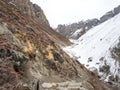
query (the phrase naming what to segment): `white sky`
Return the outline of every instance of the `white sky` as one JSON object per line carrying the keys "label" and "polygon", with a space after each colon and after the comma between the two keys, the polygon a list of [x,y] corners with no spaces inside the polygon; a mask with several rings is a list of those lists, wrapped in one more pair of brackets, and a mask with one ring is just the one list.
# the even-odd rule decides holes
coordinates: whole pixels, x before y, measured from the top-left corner
{"label": "white sky", "polygon": [[100,18],[102,15],[111,10],[115,7],[119,5],[120,5],[120,0],[30,0],[33,2],[39,5],[43,10],[46,16],[49,21],[50,25],[53,27],[57,27],[58,24],[67,24],[80,21],[83,20],[85,20],[95,18]]}

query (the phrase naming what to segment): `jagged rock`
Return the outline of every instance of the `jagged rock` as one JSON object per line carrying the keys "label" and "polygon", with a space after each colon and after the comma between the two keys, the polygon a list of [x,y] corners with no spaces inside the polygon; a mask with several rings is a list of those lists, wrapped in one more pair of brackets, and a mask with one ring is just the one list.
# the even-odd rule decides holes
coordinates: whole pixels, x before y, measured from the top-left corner
{"label": "jagged rock", "polygon": [[113,17],[119,13],[120,13],[120,6],[118,6],[112,10],[108,12],[100,18],[100,23],[102,23]]}
{"label": "jagged rock", "polygon": [[[77,39],[82,35],[88,30],[93,27],[99,24],[99,20],[97,19],[90,19],[92,20],[81,21],[77,23],[73,23],[68,25],[58,25],[58,28],[57,26],[56,31],[63,35],[64,36],[70,39],[70,38],[75,39]],[[77,33],[76,34],[77,31],[75,30],[81,30]]]}
{"label": "jagged rock", "polygon": [[118,7],[114,8],[114,11],[115,15],[119,13],[120,13],[120,4]]}
{"label": "jagged rock", "polygon": [[38,5],[34,4],[31,3],[30,0],[7,0],[10,2],[16,5],[16,6],[19,10],[25,14],[26,14],[31,17],[38,22],[38,23],[43,24],[49,25],[49,23],[47,19],[46,20],[46,16],[45,16],[43,11]]}
{"label": "jagged rock", "polygon": [[113,17],[114,15],[114,11],[109,11],[111,12],[108,12],[100,18],[100,21],[101,23],[106,21],[107,20]]}
{"label": "jagged rock", "polygon": [[104,65],[100,67],[99,70],[101,72],[109,72],[110,66],[108,65]]}

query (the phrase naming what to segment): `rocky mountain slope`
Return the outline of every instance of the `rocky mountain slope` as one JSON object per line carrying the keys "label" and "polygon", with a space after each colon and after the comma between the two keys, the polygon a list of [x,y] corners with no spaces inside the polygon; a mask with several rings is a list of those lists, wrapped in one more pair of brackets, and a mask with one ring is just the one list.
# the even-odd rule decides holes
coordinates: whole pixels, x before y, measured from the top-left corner
{"label": "rocky mountain slope", "polygon": [[34,4],[31,3],[30,0],[7,0],[9,3],[14,4],[21,12],[22,10],[22,14],[23,13],[30,16],[31,17],[39,23],[49,25],[49,23],[47,19],[46,20],[46,16],[45,16],[43,11],[38,5]]}
{"label": "rocky mountain slope", "polygon": [[[60,47],[60,45],[67,45],[71,44],[69,41],[62,36],[57,33],[50,28],[49,25],[43,24],[40,23],[44,21],[39,22],[35,20],[35,18],[21,10],[22,6],[18,8],[17,4],[15,6],[14,2],[9,2],[6,0],[0,0],[0,90],[112,90],[114,89],[110,88],[100,81],[98,80],[97,75],[89,71],[82,65],[77,61],[70,58]],[[28,0],[22,0],[24,4]],[[15,0],[18,1],[18,4],[20,0]]]}
{"label": "rocky mountain slope", "polygon": [[119,13],[120,13],[120,6],[117,7],[113,9],[113,10],[108,12],[99,19],[95,19],[97,18],[93,19],[84,21],[77,22],[79,23],[74,23],[67,25],[60,25],[62,24],[58,25],[58,27],[56,29],[57,32],[69,39],[77,39],[84,34],[90,29],[102,23],[115,16]]}
{"label": "rocky mountain slope", "polygon": [[97,19],[90,19],[92,20],[81,21],[77,23],[73,23],[69,25],[58,25],[58,27],[56,29],[57,32],[69,39],[77,39],[85,33],[91,28],[99,24],[99,20]]}
{"label": "rocky mountain slope", "polygon": [[103,23],[91,29],[77,40],[73,40],[73,42],[74,44],[68,47],[64,48],[64,49],[70,56],[75,58],[79,60],[87,68],[97,74],[100,78],[102,80],[109,83],[114,86],[118,87],[119,89],[117,90],[120,90],[120,55],[120,39],[119,41],[120,35],[120,14],[119,14],[114,17]]}

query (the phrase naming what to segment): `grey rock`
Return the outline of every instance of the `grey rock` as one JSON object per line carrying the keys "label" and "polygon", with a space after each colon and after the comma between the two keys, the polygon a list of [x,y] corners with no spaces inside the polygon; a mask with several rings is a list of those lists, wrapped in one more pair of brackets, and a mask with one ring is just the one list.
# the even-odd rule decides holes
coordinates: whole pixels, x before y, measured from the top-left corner
{"label": "grey rock", "polygon": [[100,67],[99,70],[101,72],[109,72],[110,66],[108,65],[104,65]]}
{"label": "grey rock", "polygon": [[[88,30],[93,27],[99,24],[99,20],[97,19],[90,19],[92,20],[81,21],[77,23],[73,23],[68,25],[60,25],[62,24],[58,25],[58,28],[57,26],[56,31],[60,33],[62,35],[70,39],[77,39],[82,35]],[[81,30],[78,34],[74,35],[74,34],[78,29],[82,29]]]}
{"label": "grey rock", "polygon": [[111,12],[108,12],[100,18],[100,21],[101,23],[106,21],[107,20],[113,17],[114,15],[114,11],[109,11]]}

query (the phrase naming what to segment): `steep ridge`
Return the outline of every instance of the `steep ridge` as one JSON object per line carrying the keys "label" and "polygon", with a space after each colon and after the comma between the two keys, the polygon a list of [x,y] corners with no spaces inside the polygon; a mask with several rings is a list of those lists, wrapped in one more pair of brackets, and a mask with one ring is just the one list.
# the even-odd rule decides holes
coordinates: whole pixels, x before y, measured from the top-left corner
{"label": "steep ridge", "polygon": [[[60,41],[62,45],[67,45],[72,44],[68,41],[70,40],[64,39],[66,38],[57,33],[53,31],[51,27],[50,28],[49,24],[48,20],[47,20],[45,15],[44,14],[42,10],[38,5],[34,4],[31,3],[30,0],[7,0],[8,3],[14,6],[18,9],[17,11],[24,14],[26,17],[30,17],[35,20],[38,25],[41,24],[39,25],[44,26],[40,28],[44,29],[45,32],[49,34],[49,36],[52,36],[53,40]],[[28,28],[31,28],[31,26],[28,26]]]}
{"label": "steep ridge", "polygon": [[85,21],[82,21],[75,23],[70,24],[66,25],[68,24],[60,25],[62,24],[58,25],[58,27],[56,29],[57,32],[69,39],[77,39],[87,32],[87,31],[96,26],[106,21],[120,13],[120,5],[116,7],[112,10],[106,13],[101,17],[99,18],[101,19],[95,19],[97,18],[91,19],[89,21],[89,19]]}
{"label": "steep ridge", "polygon": [[30,0],[6,0],[10,3],[13,4],[21,11],[23,11],[21,12],[31,17],[38,22],[38,23],[43,24],[49,25],[49,23],[47,19],[46,20],[46,16],[45,16],[43,11],[38,5],[34,4],[31,3]]}
{"label": "steep ridge", "polygon": [[47,25],[43,25],[38,23],[38,22],[27,15],[23,13],[14,5],[6,0],[0,0],[0,90],[53,90],[78,90],[76,89],[83,90],[113,90],[108,87],[99,81],[96,75],[93,73],[87,70],[85,67],[75,60],[71,59],[59,46],[60,45],[67,45],[71,43],[66,39],[55,32]]}
{"label": "steep ridge", "polygon": [[116,83],[119,87],[119,89],[118,90],[120,89],[119,83],[120,79],[120,74],[119,70],[120,66],[119,50],[119,46],[120,28],[120,14],[117,15],[111,19],[91,29],[85,34],[77,40],[73,40],[74,45],[64,48],[64,49],[70,56],[76,58],[89,69],[93,71],[98,74],[101,79],[112,84]]}
{"label": "steep ridge", "polygon": [[60,25],[62,24],[58,25],[58,27],[56,29],[57,32],[69,39],[77,39],[84,34],[90,29],[95,26],[99,24],[101,22],[97,19],[96,18],[88,20],[84,21],[81,21],[79,22],[66,25]]}

